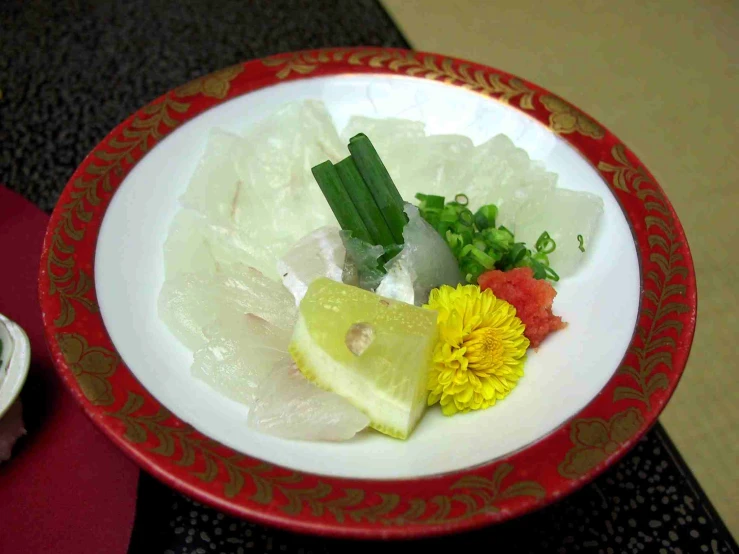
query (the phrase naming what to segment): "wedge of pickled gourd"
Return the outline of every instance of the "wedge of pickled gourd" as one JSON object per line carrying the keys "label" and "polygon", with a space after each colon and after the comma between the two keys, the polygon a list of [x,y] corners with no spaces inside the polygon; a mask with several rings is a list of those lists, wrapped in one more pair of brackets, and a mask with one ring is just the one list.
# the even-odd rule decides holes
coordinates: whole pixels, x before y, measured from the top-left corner
{"label": "wedge of pickled gourd", "polygon": [[368,416],[372,428],[396,438],[405,439],[410,435],[423,414],[427,398],[427,378],[437,337],[436,312],[385,298],[359,288],[320,277],[311,284],[300,305],[298,319],[289,348],[296,365],[305,376],[323,388],[341,395]]}

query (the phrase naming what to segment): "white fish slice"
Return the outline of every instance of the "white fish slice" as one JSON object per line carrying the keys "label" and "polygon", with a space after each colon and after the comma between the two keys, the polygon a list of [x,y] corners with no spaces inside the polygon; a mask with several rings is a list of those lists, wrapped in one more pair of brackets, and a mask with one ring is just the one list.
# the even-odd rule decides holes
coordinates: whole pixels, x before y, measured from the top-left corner
{"label": "white fish slice", "polygon": [[206,345],[195,351],[193,364],[191,370],[193,376],[203,381],[226,396],[251,407],[255,402],[257,389],[264,378],[269,374],[274,363],[288,355],[287,348],[292,334],[291,330],[282,329],[253,314],[249,313],[241,316],[229,325],[215,325],[204,330],[208,341]]}
{"label": "white fish slice", "polygon": [[266,277],[252,267],[235,264],[223,268],[213,277],[191,274],[184,274],[165,282],[158,298],[159,315],[170,330],[183,344],[194,351],[206,345],[205,329],[219,326],[227,327],[247,313],[252,313],[284,329],[291,329],[296,318],[296,308],[293,297],[281,284]]}
{"label": "white fish slice", "polygon": [[277,263],[277,269],[282,278],[283,285],[293,294],[297,306],[305,294],[310,283],[319,277],[324,277],[341,282],[345,264],[346,252],[341,236],[341,230],[336,227],[322,227],[301,238]]}
{"label": "white fish slice", "polygon": [[379,295],[419,306],[427,302],[431,290],[444,284],[455,286],[464,280],[456,259],[441,235],[422,218],[417,207],[407,202],[404,209],[410,220],[403,230],[404,246],[400,253],[386,264],[387,273],[376,290]]}
{"label": "white fish slice", "polygon": [[[539,236],[546,230],[556,243],[555,251],[548,256],[551,267],[563,278],[573,274],[586,257],[588,249],[593,239],[604,210],[604,204],[602,198],[594,194],[557,188],[538,196],[534,196],[521,205],[516,215],[513,230],[518,241],[524,241],[528,245],[534,245]],[[582,235],[584,252],[580,250],[578,235]]]}
{"label": "white fish slice", "polygon": [[247,426],[259,431],[287,439],[317,441],[342,441],[349,440],[369,425],[369,418],[341,396],[324,390],[309,382],[300,372],[289,356],[277,362],[270,373],[263,381],[257,392],[258,399],[249,415]]}
{"label": "white fish slice", "polygon": [[524,150],[517,147],[506,135],[498,135],[478,146],[462,153],[455,167],[448,170],[447,179],[439,190],[430,192],[446,196],[448,201],[462,191],[469,197],[470,208],[473,212],[482,205],[491,203],[496,205],[499,210],[497,225],[512,225],[514,217],[521,204],[530,198],[541,195],[555,187],[557,182],[557,175],[547,171],[537,162],[532,160]]}

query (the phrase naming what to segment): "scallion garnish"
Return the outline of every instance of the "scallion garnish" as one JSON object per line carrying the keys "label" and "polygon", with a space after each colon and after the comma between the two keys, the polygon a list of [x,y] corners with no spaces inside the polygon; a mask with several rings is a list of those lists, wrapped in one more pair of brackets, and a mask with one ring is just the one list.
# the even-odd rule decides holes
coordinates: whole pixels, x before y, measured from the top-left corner
{"label": "scallion garnish", "polygon": [[445,199],[443,196],[433,195],[427,195],[419,193],[415,196],[420,202],[421,208],[427,211],[432,210],[436,210],[441,211],[444,207],[444,203]]}
{"label": "scallion garnish", "polygon": [[370,244],[375,244],[387,247],[395,243],[393,236],[374,199],[351,157],[349,157],[336,164],[336,170],[355,207],[368,231],[371,239]]}
{"label": "scallion garnish", "polygon": [[[364,134],[358,134],[350,140],[349,146],[350,156],[334,165],[330,161],[326,161],[312,168],[312,172],[318,184],[342,229],[350,232],[352,237],[370,246],[378,245],[383,247],[385,253],[381,258],[387,262],[402,249],[403,239],[403,229],[407,221],[404,209],[404,202],[372,144]],[[429,197],[429,207],[440,206],[439,211],[444,205],[444,197]]]}
{"label": "scallion garnish", "polygon": [[353,237],[373,245],[370,234],[341,179],[335,167],[329,160],[312,168],[312,173],[337,220],[341,228],[351,232]]}
{"label": "scallion garnish", "polygon": [[407,222],[407,218],[403,210],[403,201],[388,172],[372,144],[366,135],[360,133],[350,139],[348,147],[352,158],[356,164],[357,168],[373,197],[397,245],[403,243],[403,228]]}
{"label": "scallion garnish", "polygon": [[584,239],[582,235],[577,235],[577,239],[579,243],[579,245],[578,247],[580,251],[584,253],[585,251],[584,243]]}
{"label": "scallion garnish", "polygon": [[537,240],[535,244],[536,251],[546,254],[552,253],[556,247],[556,243],[549,235],[545,230]]}
{"label": "scallion garnish", "polygon": [[556,243],[547,232],[542,233],[535,243],[533,251],[521,242],[516,242],[513,233],[502,225],[496,228],[497,208],[494,204],[483,205],[474,213],[468,208],[469,198],[464,194],[457,194],[452,201],[446,203],[443,197],[419,193],[415,196],[419,201],[419,210],[423,218],[443,236],[458,261],[460,269],[468,282],[475,283],[481,274],[492,269],[509,270],[518,267],[530,267],[537,279],[559,280],[559,276],[549,265],[549,255],[556,250]]}
{"label": "scallion garnish", "polygon": [[474,225],[474,217],[472,213],[469,209],[464,209],[459,213],[460,221],[466,226],[470,227]]}
{"label": "scallion garnish", "polygon": [[490,228],[494,228],[498,212],[497,207],[491,203],[480,207],[475,214],[474,221],[476,227],[481,231]]}

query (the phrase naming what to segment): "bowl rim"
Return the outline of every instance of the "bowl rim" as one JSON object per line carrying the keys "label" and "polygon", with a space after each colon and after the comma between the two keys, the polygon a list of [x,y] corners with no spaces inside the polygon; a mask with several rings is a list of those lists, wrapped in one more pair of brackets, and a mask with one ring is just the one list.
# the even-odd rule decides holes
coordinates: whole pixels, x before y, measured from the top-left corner
{"label": "bowl rim", "polygon": [[[500,522],[545,506],[589,482],[623,456],[654,423],[674,391],[687,362],[695,330],[698,295],[689,245],[675,211],[654,177],[620,140],[585,112],[539,86],[508,73],[476,63],[437,54],[392,48],[356,47],[297,51],[245,62],[208,74],[162,95],[127,118],[92,150],[70,178],[50,219],[44,241],[39,272],[39,296],[46,339],[58,373],[87,414],[111,440],[145,470],[177,490],[235,516],[295,531],[336,537],[402,539],[445,534]],[[95,300],[93,267],[98,231],[108,205],[127,173],[159,141],[184,122],[227,100],[280,82],[343,74],[402,75],[464,87],[508,104],[549,127],[588,160],[609,186],[633,231],[641,275],[640,304],[635,334],[620,367],[599,394],[571,419],[526,448],[479,466],[437,476],[391,480],[334,478],[298,472],[237,453],[205,436],[171,414],[142,387],[120,358],[108,336]]]}
{"label": "bowl rim", "polygon": [[[0,380],[0,412],[0,420],[18,398],[27,378],[29,372],[31,355],[31,349],[30,340],[22,327],[2,314],[0,314],[0,326],[6,330],[7,334],[13,342],[13,350],[6,369],[6,374]],[[6,393],[7,389],[11,392]],[[9,395],[4,397],[5,393]]]}

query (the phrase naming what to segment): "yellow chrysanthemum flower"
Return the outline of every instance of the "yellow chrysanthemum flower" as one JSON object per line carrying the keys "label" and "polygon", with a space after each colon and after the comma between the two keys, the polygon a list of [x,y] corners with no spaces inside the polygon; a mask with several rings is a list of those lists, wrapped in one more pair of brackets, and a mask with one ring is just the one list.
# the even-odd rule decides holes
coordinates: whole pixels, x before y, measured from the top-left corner
{"label": "yellow chrysanthemum flower", "polygon": [[433,362],[428,383],[429,394],[428,405],[440,402],[444,415],[488,408],[509,394],[522,376],[529,340],[523,335],[524,326],[512,305],[495,297],[491,290],[482,291],[476,285],[459,285],[455,288],[446,285],[432,291],[426,307],[438,311],[439,340],[435,348]]}

